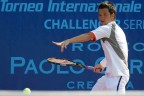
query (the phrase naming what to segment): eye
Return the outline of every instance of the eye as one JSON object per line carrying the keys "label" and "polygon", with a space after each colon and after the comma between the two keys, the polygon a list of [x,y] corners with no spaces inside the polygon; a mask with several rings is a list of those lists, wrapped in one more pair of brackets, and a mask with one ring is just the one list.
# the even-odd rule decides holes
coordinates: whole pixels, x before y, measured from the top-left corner
{"label": "eye", "polygon": [[101,17],[101,14],[98,15]]}

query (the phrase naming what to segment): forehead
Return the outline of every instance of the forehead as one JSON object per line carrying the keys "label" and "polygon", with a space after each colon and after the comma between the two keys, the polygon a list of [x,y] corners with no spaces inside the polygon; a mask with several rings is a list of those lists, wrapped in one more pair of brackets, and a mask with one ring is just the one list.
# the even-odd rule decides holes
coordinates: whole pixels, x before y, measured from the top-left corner
{"label": "forehead", "polygon": [[101,8],[103,9],[99,9],[98,13],[99,11],[99,14],[108,13],[109,13],[109,12],[108,8]]}

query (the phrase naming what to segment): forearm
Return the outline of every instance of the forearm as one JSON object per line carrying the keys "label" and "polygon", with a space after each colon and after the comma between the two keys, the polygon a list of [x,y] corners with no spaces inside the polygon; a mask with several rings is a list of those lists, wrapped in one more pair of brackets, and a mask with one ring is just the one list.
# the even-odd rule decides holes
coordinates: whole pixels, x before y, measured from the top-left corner
{"label": "forearm", "polygon": [[83,42],[85,42],[91,40],[93,37],[88,33],[84,33],[86,34],[82,34],[78,36],[68,39],[67,39],[69,42],[70,43]]}
{"label": "forearm", "polygon": [[87,33],[80,35],[66,40],[65,40],[61,42],[53,42],[53,44],[54,44],[61,47],[61,52],[65,51],[64,50],[64,48],[68,48],[66,47],[71,43],[81,42],[85,42],[93,39],[93,37],[91,36],[94,36],[89,33]]}

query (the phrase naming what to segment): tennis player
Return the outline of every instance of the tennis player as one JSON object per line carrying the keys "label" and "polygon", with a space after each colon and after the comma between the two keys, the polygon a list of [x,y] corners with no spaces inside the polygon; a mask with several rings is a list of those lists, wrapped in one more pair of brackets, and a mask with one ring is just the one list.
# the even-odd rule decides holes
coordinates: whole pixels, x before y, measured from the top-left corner
{"label": "tennis player", "polygon": [[98,17],[100,21],[101,25],[101,26],[87,33],[79,35],[69,39],[65,40],[61,42],[52,42],[56,45],[60,46],[61,48],[61,52],[63,52],[66,47],[71,43],[80,42],[85,42],[90,40],[96,42],[94,41],[100,40],[104,52],[105,58],[100,62],[101,63],[96,65],[93,71],[97,73],[100,73],[99,67],[100,69],[101,67],[102,71],[106,68],[105,75],[98,79],[91,92],[98,91],[112,91],[117,92],[121,94],[124,94],[126,85],[128,82],[129,78],[128,59],[128,48],[126,38],[124,33],[122,29],[117,25],[115,21],[116,17],[116,9],[115,5],[111,2],[105,1],[100,4],[98,8]]}

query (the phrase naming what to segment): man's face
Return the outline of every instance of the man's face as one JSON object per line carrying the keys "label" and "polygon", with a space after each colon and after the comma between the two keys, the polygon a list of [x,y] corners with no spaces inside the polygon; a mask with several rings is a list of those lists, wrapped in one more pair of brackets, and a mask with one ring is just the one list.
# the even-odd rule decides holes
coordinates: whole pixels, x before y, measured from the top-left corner
{"label": "man's face", "polygon": [[115,14],[113,13],[114,14],[110,14],[107,8],[102,8],[104,9],[99,9],[99,10],[98,14],[99,12],[99,16],[98,16],[101,23],[101,25],[105,25],[114,20],[114,18]]}

